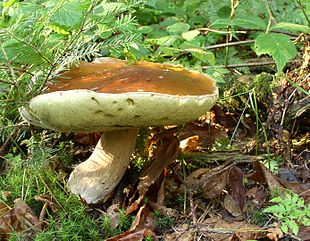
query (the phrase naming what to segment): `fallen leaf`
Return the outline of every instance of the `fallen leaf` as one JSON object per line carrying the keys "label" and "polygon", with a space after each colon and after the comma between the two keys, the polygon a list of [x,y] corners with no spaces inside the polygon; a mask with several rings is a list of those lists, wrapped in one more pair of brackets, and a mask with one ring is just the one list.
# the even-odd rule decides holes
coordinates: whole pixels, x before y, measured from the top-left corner
{"label": "fallen leaf", "polygon": [[238,219],[236,220],[240,220],[244,219],[243,216],[243,210],[241,210],[239,205],[236,205],[236,203],[233,199],[231,195],[227,194],[224,199],[224,208],[232,215]]}
{"label": "fallen leaf", "polygon": [[234,201],[239,207],[242,212],[246,202],[246,189],[243,184],[243,174],[242,170],[238,167],[236,166],[232,166],[229,173],[229,177],[228,186],[230,187],[231,193],[232,198]]}
{"label": "fallen leaf", "polygon": [[293,183],[283,180],[280,180],[280,182],[285,188],[289,189],[294,192],[298,194],[300,197],[304,199],[306,204],[310,203],[310,183],[297,183],[293,182]]}
{"label": "fallen leaf", "polygon": [[180,142],[180,148],[182,152],[193,152],[197,151],[200,143],[200,139],[199,135],[193,135],[195,136],[191,136],[181,141]]}
{"label": "fallen leaf", "polygon": [[9,207],[4,205],[5,204],[0,204],[0,237],[6,239],[10,237],[10,235],[14,230],[15,232],[32,233],[41,230],[41,223],[37,217],[34,214],[31,209],[22,199],[19,198],[14,200],[14,207],[10,209]]}
{"label": "fallen leaf", "polygon": [[260,162],[258,161],[254,163],[253,164],[253,165],[255,172],[249,176],[249,179],[262,183],[262,184],[267,183],[268,187],[271,192],[276,191],[284,191],[284,188],[280,183],[275,175]]}
{"label": "fallen leaf", "polygon": [[203,191],[204,196],[207,198],[212,199],[220,195],[227,185],[229,172],[232,165],[231,165],[224,164],[214,169],[202,168],[198,169],[192,173],[186,178],[186,182],[185,183],[187,186],[192,188],[200,192]]}
{"label": "fallen leaf", "polygon": [[145,238],[150,236],[154,239],[152,240],[158,240],[154,232],[155,228],[155,224],[156,220],[154,215],[146,205],[143,205],[139,210],[133,221],[129,230],[117,236],[108,239],[105,241],[141,241]]}
{"label": "fallen leaf", "polygon": [[279,239],[283,237],[283,233],[280,228],[276,225],[274,228],[270,228],[267,230],[268,232],[266,236],[271,240],[276,241],[280,240]]}
{"label": "fallen leaf", "polygon": [[246,195],[249,199],[254,200],[255,204],[259,204],[265,202],[265,199],[266,201],[268,195],[266,191],[260,186],[254,186],[248,190]]}
{"label": "fallen leaf", "polygon": [[[205,226],[206,224],[208,228],[206,232],[214,240],[228,241],[233,240],[237,240],[241,241],[252,240],[260,239],[265,237],[264,230],[258,226],[253,224],[245,224],[247,223],[237,221],[233,222],[229,222],[222,219],[218,217],[211,217],[213,218],[206,219],[203,223]],[[199,230],[203,230],[203,225]]]}
{"label": "fallen leaf", "polygon": [[308,241],[310,240],[310,226],[301,226],[297,235],[297,238],[298,236],[301,240]]}
{"label": "fallen leaf", "polygon": [[115,229],[119,224],[119,212],[118,212],[120,207],[119,206],[118,204],[111,204],[113,205],[109,206],[106,212],[106,214],[110,221],[110,225],[111,229]]}
{"label": "fallen leaf", "polygon": [[179,152],[179,140],[171,132],[167,132],[168,134],[163,136],[157,142],[156,148],[152,155],[152,163],[141,173],[139,178],[140,180],[138,184],[137,189],[139,196],[135,201],[131,201],[129,205],[126,210],[126,214],[133,213],[131,212],[136,211],[139,205],[143,199],[150,186],[154,183],[166,167],[176,160],[177,156]]}

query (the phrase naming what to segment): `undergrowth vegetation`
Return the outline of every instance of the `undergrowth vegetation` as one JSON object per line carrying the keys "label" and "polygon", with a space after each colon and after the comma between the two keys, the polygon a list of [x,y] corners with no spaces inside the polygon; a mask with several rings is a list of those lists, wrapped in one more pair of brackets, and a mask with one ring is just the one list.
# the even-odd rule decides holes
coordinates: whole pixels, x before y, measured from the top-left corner
{"label": "undergrowth vegetation", "polygon": [[[239,113],[233,117],[237,120],[228,138],[213,145],[213,149],[233,149],[239,126],[249,120],[255,123],[254,132],[256,142],[255,151],[259,155],[259,143],[265,142],[264,150],[268,168],[275,161],[276,172],[282,159],[281,150],[273,156],[269,140],[271,136],[266,127],[267,112],[273,100],[272,91],[282,85],[281,81],[291,78],[283,73],[296,68],[297,81],[290,84],[305,97],[310,95],[305,83],[309,78],[308,67],[298,62],[302,61],[304,50],[309,44],[310,24],[310,2],[306,0],[252,0],[242,1],[182,0],[178,1],[162,0],[130,0],[126,1],[70,0],[38,0],[29,1],[5,0],[0,2],[0,203],[0,207],[4,206],[11,210],[15,205],[14,200],[21,198],[33,211],[36,216],[43,215],[42,228],[32,232],[11,230],[10,240],[25,240],[29,238],[35,240],[99,240],[120,234],[129,228],[133,218],[128,216],[122,211],[118,212],[119,225],[111,229],[111,221],[107,216],[91,213],[88,207],[75,196],[68,193],[65,184],[72,167],[76,162],[75,143],[71,140],[71,136],[29,127],[19,116],[18,108],[24,105],[33,97],[44,91],[44,86],[63,71],[80,61],[91,61],[99,57],[108,56],[132,61],[141,60],[179,64],[208,74],[216,80],[220,90],[219,105],[223,106],[223,111]],[[292,232],[295,236],[302,224],[309,225],[309,208],[295,194],[271,199],[278,204],[267,208],[264,212],[271,213],[281,221],[282,230],[286,233]],[[175,219],[154,213],[158,220],[157,229],[164,229],[174,224]],[[137,156],[136,165],[137,172],[143,168],[143,157]],[[187,197],[179,196],[174,199],[181,200],[183,206]],[[9,238],[7,234],[0,234],[0,239]],[[309,126],[302,127],[309,132]],[[308,218],[305,222],[304,215]]]}

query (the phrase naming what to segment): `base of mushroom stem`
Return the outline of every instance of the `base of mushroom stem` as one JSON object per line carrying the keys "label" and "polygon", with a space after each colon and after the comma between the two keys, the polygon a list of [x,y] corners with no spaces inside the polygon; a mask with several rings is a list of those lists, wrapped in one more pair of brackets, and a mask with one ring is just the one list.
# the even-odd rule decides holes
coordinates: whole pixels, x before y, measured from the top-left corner
{"label": "base of mushroom stem", "polygon": [[105,131],[98,142],[92,154],[88,159],[77,166],[70,175],[67,186],[72,193],[79,195],[88,203],[95,203],[102,200],[104,201],[117,185],[123,176],[130,162],[130,159],[133,151],[138,133],[138,129],[134,128],[132,129],[125,129],[109,131]]}

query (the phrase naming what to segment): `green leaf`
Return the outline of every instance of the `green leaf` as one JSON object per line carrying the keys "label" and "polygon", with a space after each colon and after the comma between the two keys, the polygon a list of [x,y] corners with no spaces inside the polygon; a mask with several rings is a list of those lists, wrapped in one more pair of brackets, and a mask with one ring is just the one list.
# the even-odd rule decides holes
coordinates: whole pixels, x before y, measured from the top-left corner
{"label": "green leaf", "polygon": [[215,57],[213,53],[209,51],[206,51],[202,49],[198,48],[188,48],[184,50],[188,52],[189,52],[195,57],[204,63],[209,63],[210,65],[214,65],[215,63]]}
{"label": "green leaf", "polygon": [[294,220],[290,220],[286,222],[286,224],[289,228],[290,229],[291,229],[294,234],[297,235],[299,230],[299,226],[297,224]]}
{"label": "green leaf", "polygon": [[307,34],[310,33],[310,27],[305,25],[296,24],[284,22],[281,22],[274,25],[270,28],[271,30],[280,29],[295,32],[302,32]]}
{"label": "green leaf", "polygon": [[176,23],[167,27],[167,31],[170,33],[182,33],[188,31],[190,29],[190,25],[182,22],[177,22],[179,23]]}
{"label": "green leaf", "polygon": [[55,23],[52,23],[50,26],[51,29],[57,33],[63,35],[68,35],[71,33],[69,32],[62,27],[62,26]]}
{"label": "green leaf", "polygon": [[78,25],[82,20],[85,15],[85,11],[87,10],[89,5],[89,1],[85,0],[84,1],[74,0],[69,0],[71,1],[66,1],[55,13],[52,20],[54,24],[56,24],[60,26],[63,26],[69,29],[74,27]]}
{"label": "green leaf", "polygon": [[3,45],[5,50],[6,54],[11,61],[22,64],[28,64],[41,65],[45,63],[46,64],[45,60],[42,57],[34,48],[30,46],[25,43],[19,42],[16,40],[7,40],[9,41],[5,41]]}
{"label": "green leaf", "polygon": [[185,32],[184,33],[183,31],[182,36],[185,40],[190,41],[192,40],[200,34],[200,31],[198,30],[193,30]]}
{"label": "green leaf", "polygon": [[267,24],[264,20],[257,16],[248,16],[246,15],[241,18],[228,19],[222,18],[224,19],[219,19],[213,22],[211,26],[216,27],[223,27],[227,26],[236,27],[236,26],[241,28],[248,29],[259,29],[263,30],[266,29],[267,25]]}
{"label": "green leaf", "polygon": [[296,48],[292,42],[289,37],[283,34],[271,33],[265,34],[267,33],[262,33],[257,36],[257,37],[255,41],[254,48],[255,51],[258,56],[265,54],[271,55],[271,57],[275,60],[277,67],[278,71],[278,75],[280,73],[285,65],[288,61],[288,60],[292,59],[296,56],[297,52]]}

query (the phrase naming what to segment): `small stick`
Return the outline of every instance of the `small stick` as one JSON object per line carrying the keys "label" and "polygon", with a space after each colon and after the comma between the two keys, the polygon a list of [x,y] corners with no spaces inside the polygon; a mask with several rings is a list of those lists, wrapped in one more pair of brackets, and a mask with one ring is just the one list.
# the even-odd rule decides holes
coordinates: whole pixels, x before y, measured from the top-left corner
{"label": "small stick", "polygon": [[203,69],[216,68],[230,68],[247,67],[259,66],[266,65],[272,65],[277,64],[273,61],[267,61],[263,62],[257,62],[247,63],[237,64],[223,65],[207,66],[203,66]]}
{"label": "small stick", "polygon": [[244,44],[254,43],[256,41],[254,40],[245,40],[243,41],[231,42],[220,44],[218,44],[206,47],[205,49],[207,50],[211,49],[220,48],[224,47],[233,46]]}

